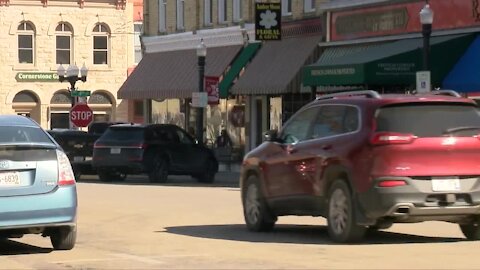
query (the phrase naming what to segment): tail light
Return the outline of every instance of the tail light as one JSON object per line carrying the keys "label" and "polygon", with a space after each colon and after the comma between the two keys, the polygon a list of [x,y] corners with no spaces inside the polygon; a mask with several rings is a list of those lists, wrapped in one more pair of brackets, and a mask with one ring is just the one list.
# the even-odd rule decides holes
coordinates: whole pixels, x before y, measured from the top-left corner
{"label": "tail light", "polygon": [[371,143],[374,145],[396,144],[408,144],[413,142],[416,138],[417,137],[412,134],[406,134],[390,132],[378,132],[373,135],[371,139]]}
{"label": "tail light", "polygon": [[147,144],[143,143],[139,143],[141,144],[135,144],[130,147],[134,148],[143,149],[147,148]]}
{"label": "tail light", "polygon": [[403,186],[407,185],[407,182],[403,180],[383,180],[379,182],[378,181],[377,186],[380,187],[388,188],[393,187]]}
{"label": "tail light", "polygon": [[57,150],[58,172],[58,185],[61,186],[73,185],[75,184],[75,180],[74,173],[69,160],[67,156],[63,151]]}

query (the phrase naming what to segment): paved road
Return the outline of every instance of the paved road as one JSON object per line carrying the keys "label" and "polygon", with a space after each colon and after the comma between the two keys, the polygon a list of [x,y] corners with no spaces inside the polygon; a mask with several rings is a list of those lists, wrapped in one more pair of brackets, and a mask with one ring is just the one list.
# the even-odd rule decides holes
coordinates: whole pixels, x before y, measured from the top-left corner
{"label": "paved road", "polygon": [[270,233],[250,233],[244,228],[236,179],[224,174],[218,183],[212,186],[198,184],[189,178],[176,177],[167,185],[154,185],[145,183],[143,179],[128,179],[125,183],[113,184],[100,183],[92,179],[78,183],[79,197],[79,234],[76,248],[71,251],[52,251],[49,240],[36,236],[30,236],[20,239],[0,242],[0,269],[339,269],[480,269],[480,261],[477,256],[480,250],[479,242],[464,241],[456,225],[437,222],[408,225],[395,225],[390,230],[371,235],[365,243],[356,245],[338,245],[329,241],[323,219],[306,217],[281,217],[275,231]]}

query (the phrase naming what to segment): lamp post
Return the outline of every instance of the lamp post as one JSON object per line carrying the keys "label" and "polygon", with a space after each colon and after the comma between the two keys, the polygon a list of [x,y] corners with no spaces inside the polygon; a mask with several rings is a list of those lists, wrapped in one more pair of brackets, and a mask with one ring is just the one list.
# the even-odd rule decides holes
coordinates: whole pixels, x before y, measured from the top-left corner
{"label": "lamp post", "polygon": [[[204,92],[204,80],[205,64],[205,60],[207,52],[207,48],[204,43],[202,38],[200,45],[198,45],[196,49],[196,53],[198,60],[198,68],[199,82],[198,86],[199,88],[199,92],[202,93]],[[202,108],[201,106],[197,108],[196,123],[196,138],[199,143],[203,143],[204,142],[203,135],[204,137],[203,126],[203,106]]]}
{"label": "lamp post", "polygon": [[432,26],[434,14],[428,3],[428,1],[427,0],[425,5],[422,9],[419,14],[420,16],[420,21],[422,25],[423,45],[423,70],[426,71],[430,71],[429,55],[430,53],[430,38],[432,31]]}
{"label": "lamp post", "polygon": [[[88,70],[84,63],[80,71],[77,66],[75,64],[71,65],[70,64],[66,70],[65,69],[61,63],[57,70],[57,74],[60,82],[68,81],[70,83],[70,87],[68,90],[71,96],[71,102],[72,108],[75,104],[75,96],[74,98],[73,93],[75,90],[75,85],[77,81],[81,80],[82,82],[86,82],[87,78]],[[73,126],[70,122],[70,128],[74,127]],[[80,77],[79,75],[80,72]]]}

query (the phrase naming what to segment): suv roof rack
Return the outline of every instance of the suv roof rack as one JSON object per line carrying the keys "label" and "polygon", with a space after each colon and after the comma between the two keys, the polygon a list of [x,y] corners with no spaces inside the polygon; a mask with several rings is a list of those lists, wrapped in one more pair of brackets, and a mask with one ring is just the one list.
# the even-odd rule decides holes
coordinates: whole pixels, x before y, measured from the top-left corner
{"label": "suv roof rack", "polygon": [[316,100],[320,100],[333,98],[343,96],[365,96],[371,98],[377,99],[381,99],[381,98],[380,94],[376,91],[372,90],[363,90],[359,91],[355,91],[341,92],[330,94],[320,96],[316,98]]}
{"label": "suv roof rack", "polygon": [[435,95],[447,95],[460,98],[462,97],[459,93],[453,90],[434,90],[430,92],[430,94]]}

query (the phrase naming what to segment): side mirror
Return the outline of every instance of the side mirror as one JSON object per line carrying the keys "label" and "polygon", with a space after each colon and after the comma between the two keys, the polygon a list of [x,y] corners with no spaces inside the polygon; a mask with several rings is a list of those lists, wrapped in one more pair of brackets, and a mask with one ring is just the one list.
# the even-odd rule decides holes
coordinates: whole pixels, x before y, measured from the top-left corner
{"label": "side mirror", "polygon": [[264,133],[264,140],[267,141],[274,142],[279,140],[278,133],[278,131],[276,130],[270,130]]}

